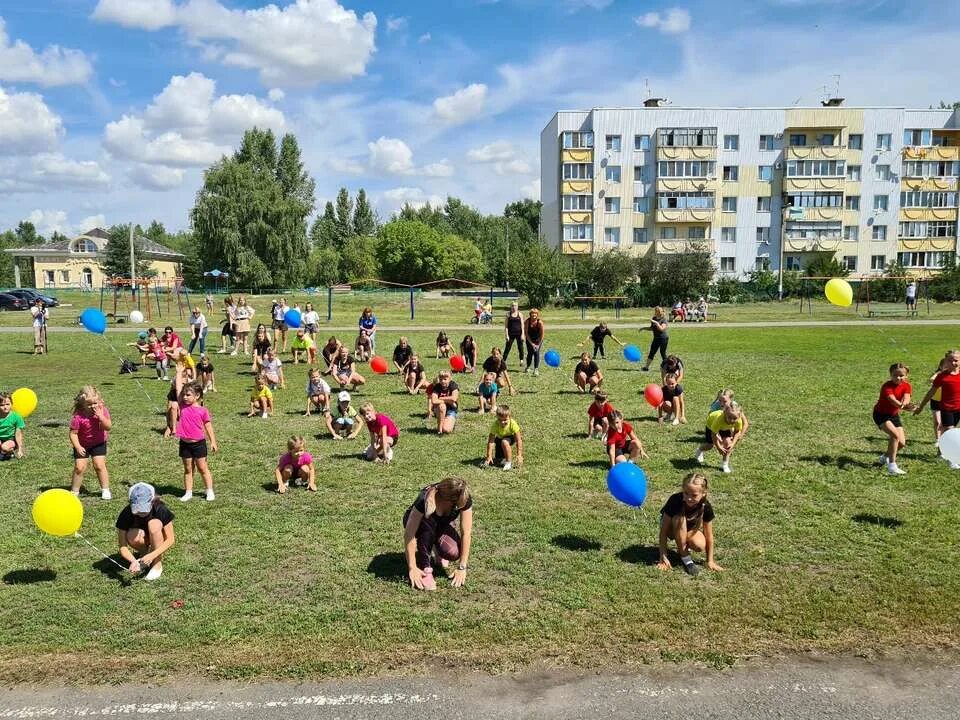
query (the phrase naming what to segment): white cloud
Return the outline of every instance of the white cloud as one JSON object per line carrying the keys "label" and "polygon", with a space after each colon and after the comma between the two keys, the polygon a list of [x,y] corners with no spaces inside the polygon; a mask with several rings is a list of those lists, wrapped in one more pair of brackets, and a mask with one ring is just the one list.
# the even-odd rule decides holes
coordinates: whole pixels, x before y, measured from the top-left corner
{"label": "white cloud", "polygon": [[268,93],[268,98],[273,102],[282,102],[285,98],[285,94],[283,90],[278,88],[271,88]]}
{"label": "white cloud", "polygon": [[662,34],[681,34],[690,30],[691,22],[691,16],[687,10],[680,8],[671,8],[662,13],[656,12],[650,12],[635,18],[635,23],[641,27],[658,29]]}
{"label": "white cloud", "polygon": [[501,161],[505,161],[513,159],[516,152],[511,142],[500,140],[481,147],[472,149],[467,152],[468,159],[474,162],[481,163],[487,163]]}
{"label": "white cloud", "polygon": [[540,179],[538,178],[520,187],[520,192],[524,197],[540,201],[541,191]]}
{"label": "white cloud", "polygon": [[363,174],[366,170],[365,166],[355,160],[348,158],[328,158],[327,163],[328,167],[336,172],[353,175]]}
{"label": "white cloud", "polygon": [[105,216],[101,213],[83,218],[77,226],[78,234],[97,228],[106,229],[107,225]]}
{"label": "white cloud", "polygon": [[0,87],[0,152],[12,155],[28,155],[40,151],[53,150],[57,145],[64,132],[61,118],[51,111],[40,95],[33,93],[7,93]]}
{"label": "white cloud", "polygon": [[389,16],[386,22],[387,32],[393,32],[405,29],[407,26],[408,22],[406,17],[399,17]]}
{"label": "white cloud", "polygon": [[500,175],[515,174],[519,174],[523,175],[532,172],[532,168],[529,163],[521,159],[515,159],[507,162],[499,162],[494,164],[494,169],[496,173]]}
{"label": "white cloud", "polygon": [[427,32],[418,37],[418,44],[424,44],[428,42],[432,39],[431,33]]}
{"label": "white cloud", "polygon": [[485,84],[475,83],[459,90],[451,95],[438,98],[433,103],[434,113],[440,120],[450,125],[459,125],[471,120],[480,114],[483,109],[488,89]]}
{"label": "white cloud", "polygon": [[413,174],[413,152],[406,143],[399,139],[381,136],[376,142],[368,143],[369,153],[369,165],[373,170],[391,174]]}
{"label": "white cloud", "polygon": [[32,223],[40,234],[49,237],[53,232],[57,232],[67,235],[72,234],[72,227],[68,225],[66,212],[62,210],[47,210],[35,209],[29,213],[26,220]]}
{"label": "white cloud", "polygon": [[96,19],[152,30],[172,25],[182,29],[190,43],[202,50],[205,59],[236,67],[258,71],[261,82],[268,87],[309,86],[324,82],[344,81],[363,75],[375,49],[376,16],[369,12],[360,17],[334,0],[296,0],[282,8],[275,4],[249,10],[229,9],[216,0],[190,0],[180,5],[164,0],[136,0],[131,8],[129,0],[101,0],[93,14]]}
{"label": "white cloud", "polygon": [[156,191],[167,191],[177,188],[182,184],[184,176],[184,169],[161,166],[154,166],[142,164],[136,164],[130,170],[128,175],[137,185],[143,188]]}
{"label": "white cloud", "polygon": [[38,84],[44,86],[58,86],[85,83],[93,73],[92,65],[85,54],[81,51],[50,45],[38,54],[25,42],[16,39],[12,44],[6,30],[4,19],[0,16],[0,81]]}
{"label": "white cloud", "polygon": [[454,168],[444,159],[439,162],[428,164],[421,169],[420,174],[430,177],[451,177],[454,173]]}
{"label": "white cloud", "polygon": [[404,205],[409,205],[414,208],[419,208],[429,203],[432,207],[442,207],[446,201],[444,197],[428,194],[418,187],[407,187],[403,186],[384,191],[378,203],[378,208],[388,213],[398,212]]}
{"label": "white cloud", "polygon": [[96,161],[77,161],[69,159],[58,153],[44,153],[31,158],[29,180],[47,188],[66,187],[91,188],[104,187],[110,183],[110,177],[100,166]]}

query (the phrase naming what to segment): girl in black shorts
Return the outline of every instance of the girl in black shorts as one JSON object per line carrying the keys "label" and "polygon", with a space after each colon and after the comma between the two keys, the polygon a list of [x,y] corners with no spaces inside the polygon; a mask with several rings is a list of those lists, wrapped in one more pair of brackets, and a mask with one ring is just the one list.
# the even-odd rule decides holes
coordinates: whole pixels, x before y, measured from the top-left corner
{"label": "girl in black shorts", "polygon": [[642,369],[647,371],[655,355],[659,351],[662,361],[667,360],[668,334],[668,321],[664,309],[658,306],[655,309],[648,328],[642,329],[652,331],[653,337],[647,359]]}
{"label": "girl in black shorts", "polygon": [[882,385],[879,398],[873,409],[873,421],[888,437],[888,447],[886,453],[880,457],[879,462],[885,466],[891,475],[903,475],[907,473],[897,465],[897,451],[906,446],[905,434],[900,415],[901,410],[911,411],[915,407],[911,402],[911,386],[908,381],[909,369],[901,363],[895,363],[889,367],[890,379]]}

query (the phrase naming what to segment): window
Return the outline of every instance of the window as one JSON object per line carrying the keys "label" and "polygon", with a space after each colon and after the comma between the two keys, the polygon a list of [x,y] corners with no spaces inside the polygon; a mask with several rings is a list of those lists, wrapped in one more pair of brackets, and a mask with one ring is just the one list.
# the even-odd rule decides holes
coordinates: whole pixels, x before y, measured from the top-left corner
{"label": "window", "polygon": [[768,244],[770,241],[770,227],[756,227],[756,242],[759,244]]}
{"label": "window", "polygon": [[724,150],[728,150],[735,151],[739,149],[739,135],[724,135],[723,141],[724,145],[723,146]]}
{"label": "window", "polygon": [[669,240],[676,239],[676,228],[672,226],[665,226],[660,228],[660,239]]}
{"label": "window", "polygon": [[930,146],[933,144],[932,139],[932,130],[928,129],[906,129],[904,132],[904,145],[913,146]]}
{"label": "window", "polygon": [[562,168],[564,180],[574,180],[593,179],[593,165],[590,163],[564,163]]}
{"label": "window", "polygon": [[890,181],[890,165],[879,165],[879,164],[875,166],[876,179],[879,181]]}
{"label": "window", "polygon": [[647,171],[647,166],[642,165],[634,166],[634,182],[648,182]]}
{"label": "window", "polygon": [[633,211],[639,213],[644,213],[649,212],[649,197],[643,197],[635,196],[633,199]]}
{"label": "window", "polygon": [[663,128],[658,131],[658,145],[663,146],[686,147],[717,147],[717,128],[684,127],[686,128]]}
{"label": "window", "polygon": [[886,262],[885,255],[871,255],[871,270],[880,271],[884,270],[886,266]]}
{"label": "window", "polygon": [[842,264],[847,270],[851,271],[855,271],[857,268],[857,255],[847,255],[842,258]]}
{"label": "window", "polygon": [[850,134],[848,137],[848,148],[855,150],[862,150],[863,142],[863,134]]}
{"label": "window", "polygon": [[609,214],[618,214],[620,211],[620,197],[607,197],[604,201],[605,208],[605,212]]}
{"label": "window", "polygon": [[776,140],[774,135],[760,135],[759,142],[759,149],[767,151],[776,150]]}
{"label": "window", "polygon": [[65,283],[69,283],[70,279],[70,270],[60,270],[60,276],[61,282]]}
{"label": "window", "polygon": [[889,195],[874,195],[873,200],[873,209],[876,211],[888,211]]}
{"label": "window", "polygon": [[45,270],[44,272],[45,278],[45,282],[52,285],[55,284],[55,270]]}
{"label": "window", "polygon": [[902,238],[940,238],[955,237],[957,233],[957,223],[953,221],[922,221],[918,222],[900,222],[898,235]]}
{"label": "window", "polygon": [[960,162],[954,161],[903,161],[903,176],[913,178],[940,178],[957,177],[960,173]]}
{"label": "window", "polygon": [[633,228],[633,244],[642,244],[648,242],[648,236],[646,228]]}
{"label": "window", "polygon": [[608,244],[618,245],[620,240],[620,228],[616,227],[609,227],[604,229],[604,242]]}
{"label": "window", "polygon": [[723,180],[726,181],[736,182],[738,179],[738,166],[723,166]]}
{"label": "window", "polygon": [[817,139],[818,143],[822,146],[833,146],[835,141],[835,135],[831,133],[823,133]]}
{"label": "window", "polygon": [[787,177],[842,177],[845,173],[845,161],[823,160],[792,160],[787,162]]}
{"label": "window", "polygon": [[605,146],[606,150],[611,151],[619,152],[621,149],[621,135],[607,135],[605,139]]}
{"label": "window", "polygon": [[705,240],[706,236],[706,226],[690,226],[687,230],[687,240]]}
{"label": "window", "polygon": [[770,268],[770,260],[768,256],[759,256],[755,258],[755,270],[759,272],[760,271],[768,271]]}
{"label": "window", "polygon": [[722,198],[722,212],[736,212],[737,208],[737,196],[727,196]]}
{"label": "window", "polygon": [[876,150],[891,150],[891,134],[886,133],[882,133],[876,135]]}
{"label": "window", "polygon": [[885,241],[887,238],[887,225],[874,225],[872,229],[872,239],[875,241]]}
{"label": "window", "polygon": [[848,165],[846,172],[846,180],[854,182],[861,182],[861,175],[862,165]]}
{"label": "window", "polygon": [[773,169],[772,166],[766,165],[759,165],[758,168],[758,178],[760,181],[769,182],[772,180]]}
{"label": "window", "polygon": [[787,206],[796,207],[837,208],[841,207],[843,195],[841,193],[829,192],[794,192],[787,195]]}
{"label": "window", "polygon": [[923,191],[905,191],[901,193],[901,207],[914,208],[912,207],[932,208],[957,207],[957,193],[953,192]]}
{"label": "window", "polygon": [[735,272],[735,257],[720,257],[720,271],[722,272],[731,273]]}
{"label": "window", "polygon": [[839,241],[842,235],[842,230],[840,222],[802,221],[790,221],[785,224],[784,231],[786,238],[793,240],[822,241],[826,240]]}
{"label": "window", "polygon": [[800,271],[801,267],[800,256],[790,255],[784,256],[785,268],[788,271]]}
{"label": "window", "polygon": [[857,242],[859,239],[859,226],[853,225],[849,225],[843,227],[843,240],[851,242]]}
{"label": "window", "polygon": [[593,148],[594,144],[594,137],[592,132],[568,132],[562,133],[562,148],[567,149]]}
{"label": "window", "polygon": [[767,196],[761,196],[757,198],[757,212],[771,212],[771,197]]}
{"label": "window", "polygon": [[75,252],[80,253],[94,253],[98,252],[96,244],[87,239],[81,239],[76,241],[75,246]]}
{"label": "window", "polygon": [[593,207],[593,195],[562,195],[562,207],[564,211],[592,211]]}
{"label": "window", "polygon": [[568,224],[563,226],[563,240],[593,240],[593,226],[590,224]]}
{"label": "window", "polygon": [[663,177],[676,178],[683,177],[706,178],[711,177],[715,177],[715,162],[709,161],[662,161],[658,163],[658,176]]}
{"label": "window", "polygon": [[657,209],[714,209],[715,196],[712,193],[702,192],[667,192],[657,194]]}
{"label": "window", "polygon": [[721,229],[721,242],[736,243],[736,228],[732,227],[725,227]]}
{"label": "window", "polygon": [[648,151],[650,148],[650,136],[645,134],[641,135],[634,135],[634,149],[637,151]]}
{"label": "window", "polygon": [[605,169],[605,177],[607,182],[614,183],[621,183],[621,167],[618,165],[608,165]]}
{"label": "window", "polygon": [[860,197],[855,195],[849,195],[845,197],[845,209],[858,211],[860,208]]}
{"label": "window", "polygon": [[806,146],[807,142],[806,134],[791,134],[789,137],[789,145],[793,147],[799,147]]}
{"label": "window", "polygon": [[897,258],[898,262],[905,267],[912,268],[941,268],[948,261],[948,257],[953,255],[953,252],[922,251],[920,252],[902,252],[898,253]]}

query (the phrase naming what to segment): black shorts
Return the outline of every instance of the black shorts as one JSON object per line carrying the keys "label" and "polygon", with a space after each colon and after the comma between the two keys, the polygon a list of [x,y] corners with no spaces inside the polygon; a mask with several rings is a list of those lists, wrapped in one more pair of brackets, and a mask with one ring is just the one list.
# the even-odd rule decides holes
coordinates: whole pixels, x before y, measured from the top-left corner
{"label": "black shorts", "polygon": [[174,383],[171,383],[170,388],[167,394],[167,400],[170,402],[178,402],[178,399],[176,391],[176,387]]}
{"label": "black shorts", "polygon": [[878,428],[882,428],[884,424],[888,421],[895,427],[899,428],[902,427],[902,423],[900,415],[892,415],[879,412],[874,410],[872,414],[873,420]]}
{"label": "black shorts", "polygon": [[949,410],[941,408],[940,412],[941,414],[941,418],[940,423],[942,428],[953,428],[960,425],[960,410]]}
{"label": "black shorts", "polygon": [[930,408],[932,412],[940,411],[940,401],[938,400],[931,400],[930,403]]}
{"label": "black shorts", "polygon": [[309,323],[304,326],[306,331],[312,335],[316,334],[318,330],[318,325],[315,323]]}
{"label": "black shorts", "polygon": [[602,429],[604,420],[608,419],[602,417],[600,418],[591,418],[592,427],[598,429]]}
{"label": "black shorts", "polygon": [[[714,441],[714,434],[709,428],[705,428],[705,435],[704,435],[706,444],[713,445]],[[733,436],[733,430],[722,430],[717,434],[722,438],[729,438]]]}
{"label": "black shorts", "polygon": [[179,457],[184,459],[188,458],[193,459],[197,459],[206,458],[208,454],[206,440],[194,441],[189,441],[181,439],[179,443]]}
{"label": "black shorts", "polygon": [[287,327],[284,321],[276,319],[272,321],[272,328],[275,330],[279,330],[286,331]]}
{"label": "black shorts", "polygon": [[225,337],[234,337],[235,333],[233,326],[229,323],[225,322],[222,328],[221,335]]}
{"label": "black shorts", "polygon": [[[102,443],[91,447],[85,447],[86,453],[86,458],[90,458],[100,456],[107,456],[107,442]],[[73,449],[73,459],[86,459],[79,455],[75,449]]]}

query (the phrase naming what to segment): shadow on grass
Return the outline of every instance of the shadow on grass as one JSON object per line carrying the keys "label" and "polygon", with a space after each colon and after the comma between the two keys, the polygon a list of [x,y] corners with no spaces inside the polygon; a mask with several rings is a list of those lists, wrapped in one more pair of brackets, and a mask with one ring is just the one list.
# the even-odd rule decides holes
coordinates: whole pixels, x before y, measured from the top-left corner
{"label": "shadow on grass", "polygon": [[642,565],[652,565],[659,561],[659,550],[658,546],[652,545],[637,545],[628,546],[617,553],[617,557],[622,561],[626,563]]}
{"label": "shadow on grass", "polygon": [[64,421],[54,420],[47,420],[37,424],[41,427],[48,428],[53,428],[66,427],[69,423]]}
{"label": "shadow on grass", "polygon": [[656,416],[645,416],[639,416],[631,419],[631,422],[638,423],[657,423],[657,419]]}
{"label": "shadow on grass", "polygon": [[[116,580],[122,587],[129,587],[132,583],[132,576],[127,572],[123,570],[108,558],[102,558],[91,564],[93,568],[99,571],[106,577],[111,580]],[[123,559],[117,555],[111,557],[118,562],[122,564],[124,563]]]}
{"label": "shadow on grass", "polygon": [[3,577],[3,582],[8,585],[31,584],[42,582],[51,582],[58,576],[54,570],[47,568],[28,568],[30,569],[13,570],[7,573]]}
{"label": "shadow on grass", "polygon": [[481,468],[484,458],[469,458],[459,460],[460,464],[467,467]]}
{"label": "shadow on grass", "polygon": [[852,520],[857,523],[874,525],[890,529],[895,529],[903,525],[903,522],[895,518],[865,513],[861,513],[856,515],[852,516]]}
{"label": "shadow on grass", "polygon": [[702,467],[694,458],[673,458],[669,461],[673,467],[678,470],[684,470],[688,471],[695,470]]}
{"label": "shadow on grass", "polygon": [[701,435],[695,435],[687,437],[682,439],[678,438],[679,441],[687,443],[693,443],[702,444],[704,441],[704,437],[701,433]]}
{"label": "shadow on grass", "polygon": [[279,494],[278,489],[277,483],[274,481],[270,482],[262,483],[261,487],[267,492],[271,494],[275,495]]}
{"label": "shadow on grass", "polygon": [[594,540],[576,535],[568,534],[556,535],[551,539],[550,543],[556,547],[576,552],[598,551],[603,547],[600,543]]}
{"label": "shadow on grass", "polygon": [[419,427],[414,427],[405,429],[405,431],[413,434],[426,435],[437,435],[436,427],[417,426]]}
{"label": "shadow on grass", "polygon": [[[159,484],[154,486],[157,495],[162,496],[182,496],[184,493],[184,488],[181,486],[176,486],[169,484]],[[202,489],[197,492],[202,494],[203,490]]]}
{"label": "shadow on grass", "polygon": [[842,471],[852,468],[870,469],[876,467],[876,463],[869,463],[855,459],[846,455],[838,455],[823,454],[817,455],[800,456],[798,459],[804,462],[813,462],[826,467],[835,467]]}
{"label": "shadow on grass", "polygon": [[597,458],[595,459],[585,460],[573,462],[569,462],[568,465],[575,467],[596,468],[605,469],[609,469],[609,460],[605,458]]}
{"label": "shadow on grass", "polygon": [[345,460],[349,459],[356,460],[361,460],[362,450],[358,449],[357,451],[350,453],[334,453],[327,456],[331,459]]}
{"label": "shadow on grass", "polygon": [[367,567],[367,572],[372,574],[378,579],[399,584],[404,582],[407,572],[407,567],[406,560],[402,552],[387,552],[374,556]]}

